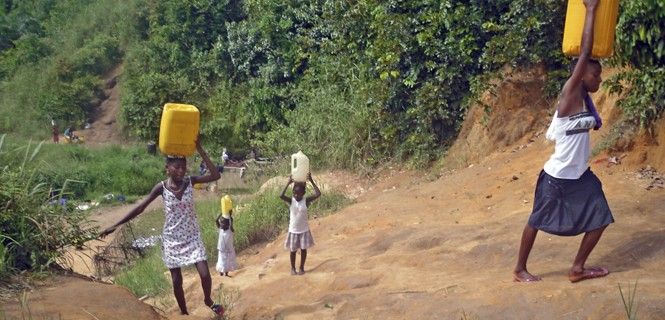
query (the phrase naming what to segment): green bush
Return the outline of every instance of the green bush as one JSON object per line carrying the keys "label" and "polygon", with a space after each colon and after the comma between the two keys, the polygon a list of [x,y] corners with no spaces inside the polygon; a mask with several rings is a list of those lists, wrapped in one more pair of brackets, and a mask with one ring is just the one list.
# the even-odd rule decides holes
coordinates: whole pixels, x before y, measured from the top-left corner
{"label": "green bush", "polygon": [[[71,204],[60,204],[59,200],[68,190],[64,187],[60,189],[54,188],[49,184],[38,181],[36,168],[28,166],[39,152],[41,144],[35,147],[29,144],[17,150],[4,151],[4,134],[0,139],[0,158],[5,167],[0,168],[0,276],[6,276],[8,272],[20,270],[44,270],[56,263],[62,263],[67,246],[79,246],[96,236],[97,230],[89,224],[88,216],[82,211],[74,210]],[[22,157],[7,155],[19,151]]]}
{"label": "green bush", "polygon": [[643,126],[648,126],[665,111],[665,6],[662,1],[652,0],[621,2],[621,14],[617,26],[615,55],[611,61],[614,65],[624,67],[624,69],[609,79],[606,84],[611,93],[621,95],[617,105],[622,108],[628,117],[638,119]]}

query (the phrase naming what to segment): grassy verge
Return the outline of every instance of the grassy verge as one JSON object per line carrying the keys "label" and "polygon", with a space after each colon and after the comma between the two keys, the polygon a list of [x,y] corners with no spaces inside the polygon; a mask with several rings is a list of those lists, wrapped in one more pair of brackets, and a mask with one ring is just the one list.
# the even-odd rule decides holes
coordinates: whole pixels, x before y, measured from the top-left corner
{"label": "grassy verge", "polygon": [[152,248],[145,257],[135,262],[132,266],[115,277],[115,282],[127,288],[138,297],[146,295],[152,296],[156,296],[171,290],[170,281],[164,273],[166,270],[162,261],[159,248]]}
{"label": "grassy verge", "polygon": [[[54,190],[63,189],[67,180],[67,193],[66,197],[70,200],[96,200],[102,202],[103,196],[109,194],[118,195],[122,194],[127,198],[133,198],[147,194],[157,181],[163,178],[164,161],[162,157],[147,154],[145,148],[139,145],[129,146],[115,146],[89,147],[78,145],[43,143],[31,161],[26,163],[26,168],[37,171],[34,178],[37,183],[44,183]],[[7,136],[0,159],[4,163],[22,163],[26,155],[26,150],[32,150],[38,142]]]}

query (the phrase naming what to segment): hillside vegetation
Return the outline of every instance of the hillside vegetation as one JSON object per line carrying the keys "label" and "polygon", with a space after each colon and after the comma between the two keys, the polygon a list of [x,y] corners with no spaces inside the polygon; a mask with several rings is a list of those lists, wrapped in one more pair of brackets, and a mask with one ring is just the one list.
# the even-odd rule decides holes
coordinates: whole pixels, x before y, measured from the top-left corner
{"label": "hillside vegetation", "polygon": [[[222,145],[240,153],[255,148],[267,155],[288,153],[301,147],[320,163],[344,167],[370,165],[390,159],[410,160],[421,165],[438,157],[453,140],[470,103],[505,66],[521,67],[537,64],[546,66],[549,86],[545,93],[555,95],[566,74],[566,60],[560,53],[565,1],[555,0],[443,1],[434,0],[348,1],[333,0],[281,1],[268,0],[220,1],[133,0],[129,1],[51,0],[5,1],[0,9],[0,51],[1,131],[42,138],[46,137],[49,116],[68,124],[82,125],[103,98],[100,76],[121,62],[126,70],[122,78],[122,122],[127,133],[139,139],[156,140],[162,104],[173,100],[198,105],[203,115],[202,133],[218,147]],[[658,0],[622,1],[615,58],[606,63],[627,68],[608,83],[610,89],[625,96],[620,104],[630,118],[648,126],[664,109],[665,7]]]}

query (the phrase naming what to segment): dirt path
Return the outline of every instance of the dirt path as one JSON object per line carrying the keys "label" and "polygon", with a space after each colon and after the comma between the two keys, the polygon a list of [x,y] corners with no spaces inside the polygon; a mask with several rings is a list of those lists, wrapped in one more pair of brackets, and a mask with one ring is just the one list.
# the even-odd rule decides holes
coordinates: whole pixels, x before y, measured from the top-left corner
{"label": "dirt path", "polygon": [[96,111],[92,117],[89,129],[76,130],[76,134],[84,137],[85,143],[94,145],[99,144],[119,144],[125,142],[117,120],[120,109],[120,92],[118,83],[120,74],[122,73],[122,65],[119,65],[108,73],[104,78],[105,84],[105,89],[104,91],[106,98],[96,109]]}
{"label": "dirt path", "polygon": [[354,205],[335,215],[312,221],[311,226],[317,245],[310,251],[307,264],[309,271],[305,276],[290,276],[288,254],[283,250],[281,237],[256,253],[242,256],[242,268],[233,278],[221,280],[227,288],[237,288],[242,294],[231,314],[238,319],[460,319],[464,314],[482,319],[624,319],[625,315],[617,286],[638,282],[637,299],[641,319],[665,319],[665,275],[661,272],[665,261],[665,217],[661,212],[665,202],[665,190],[659,189],[645,190],[644,181],[637,178],[631,167],[596,165],[592,167],[602,181],[616,220],[608,229],[588,262],[607,266],[612,272],[607,278],[571,284],[565,276],[582,237],[568,238],[539,234],[529,265],[531,271],[545,278],[541,283],[529,284],[514,283],[511,278],[522,229],[530,212],[537,175],[551,147],[542,143],[536,143],[527,149],[497,154],[472,167],[445,174],[436,181],[428,182],[416,173],[401,173],[377,185]]}

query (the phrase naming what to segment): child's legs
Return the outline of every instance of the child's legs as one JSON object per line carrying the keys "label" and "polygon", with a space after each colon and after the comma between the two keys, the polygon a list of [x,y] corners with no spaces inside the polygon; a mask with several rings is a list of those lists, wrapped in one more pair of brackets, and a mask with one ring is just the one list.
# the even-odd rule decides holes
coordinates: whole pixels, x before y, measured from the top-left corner
{"label": "child's legs", "polygon": [[184,293],[182,285],[183,281],[181,272],[181,268],[172,268],[174,269],[169,269],[171,274],[173,287],[173,291],[177,302],[182,314],[184,315],[188,314]]}
{"label": "child's legs", "polygon": [[304,267],[307,256],[307,249],[301,249],[301,257],[300,270],[304,270]]}
{"label": "child's legs", "polygon": [[207,306],[211,306],[214,302],[211,298],[211,292],[212,282],[207,261],[203,260],[198,262],[195,264],[200,277],[203,291],[204,295],[204,302]]}
{"label": "child's legs", "polygon": [[298,251],[291,251],[290,253],[290,257],[291,269],[294,270],[295,270],[296,253]]}

